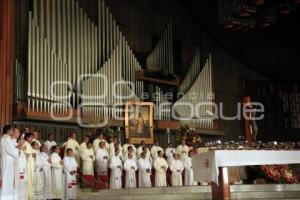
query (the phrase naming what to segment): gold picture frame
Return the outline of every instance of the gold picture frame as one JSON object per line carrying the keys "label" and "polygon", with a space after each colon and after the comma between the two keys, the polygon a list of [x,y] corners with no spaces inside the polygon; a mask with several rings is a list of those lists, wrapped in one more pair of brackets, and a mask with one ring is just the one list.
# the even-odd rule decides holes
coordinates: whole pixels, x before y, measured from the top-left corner
{"label": "gold picture frame", "polygon": [[127,101],[125,105],[125,135],[126,139],[129,139],[130,144],[140,144],[141,141],[145,141],[146,144],[153,144],[154,140],[153,139],[153,110],[154,104],[151,102],[149,102]]}

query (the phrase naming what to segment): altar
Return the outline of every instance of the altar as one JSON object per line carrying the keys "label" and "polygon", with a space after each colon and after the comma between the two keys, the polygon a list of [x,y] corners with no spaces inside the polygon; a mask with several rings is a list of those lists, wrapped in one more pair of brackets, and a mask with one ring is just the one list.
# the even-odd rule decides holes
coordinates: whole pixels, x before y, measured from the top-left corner
{"label": "altar", "polygon": [[230,181],[228,177],[228,167],[244,166],[255,165],[262,165],[285,164],[296,164],[300,163],[300,151],[290,150],[217,150],[199,154],[197,154],[192,157],[192,162],[195,170],[194,171],[194,180],[199,182],[204,181],[211,182],[212,188],[212,199],[217,200],[225,199],[227,200],[231,199],[230,194]]}

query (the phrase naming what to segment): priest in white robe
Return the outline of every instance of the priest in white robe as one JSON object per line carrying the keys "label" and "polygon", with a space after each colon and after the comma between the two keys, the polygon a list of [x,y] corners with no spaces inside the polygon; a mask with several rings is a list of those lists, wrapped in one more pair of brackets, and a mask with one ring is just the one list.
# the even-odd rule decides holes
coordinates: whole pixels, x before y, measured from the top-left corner
{"label": "priest in white robe", "polygon": [[105,142],[105,145],[107,149],[109,149],[109,145],[107,141],[105,139],[103,134],[101,133],[100,133],[95,140],[94,140],[92,145],[93,147],[94,152],[96,152],[99,148],[100,141],[101,142]]}
{"label": "priest in white robe", "polygon": [[20,178],[20,182],[18,190],[18,200],[26,200],[28,199],[27,190],[27,161],[26,156],[24,152],[24,145],[25,141],[24,136],[25,136],[24,134],[19,137],[18,142],[19,146],[21,146],[22,147],[20,151],[19,166]]}
{"label": "priest in white robe", "polygon": [[182,138],[181,144],[177,147],[176,151],[179,155],[180,160],[182,161],[188,157],[189,149],[189,148],[186,144],[185,140],[183,139]]}
{"label": "priest in white robe", "polygon": [[129,143],[129,139],[126,139],[125,143],[122,148],[123,152],[123,154],[124,158],[127,154],[128,156],[128,147],[131,146],[134,154],[136,154],[137,151],[135,146],[134,145]]}
{"label": "priest in white robe", "polygon": [[166,172],[168,168],[168,164],[166,160],[163,157],[163,153],[162,151],[158,151],[157,153],[158,155],[156,159],[154,160],[155,176],[155,186],[158,187],[162,187],[167,186],[166,176]]}
{"label": "priest in white robe", "polygon": [[90,143],[87,143],[87,149],[85,149],[82,153],[81,157],[82,161],[82,174],[85,175],[90,175],[94,176],[94,163],[95,159],[94,152],[92,148],[92,143],[88,142]]}
{"label": "priest in white robe", "polygon": [[132,159],[136,161],[137,161],[136,153],[134,152],[134,148],[132,146],[128,146],[128,149],[127,154],[123,155],[125,161],[126,160],[130,158],[127,156],[131,154],[132,155]]}
{"label": "priest in white robe", "polygon": [[117,148],[122,149],[122,147],[117,138],[115,137],[114,136],[113,140],[109,145],[109,156],[110,158],[115,155],[115,145],[116,147]]}
{"label": "priest in white robe", "polygon": [[106,176],[108,173],[109,158],[109,154],[107,150],[104,142],[100,142],[99,149],[97,150],[95,155],[96,159],[96,170],[97,176]]}
{"label": "priest in white robe", "polygon": [[77,198],[77,181],[76,177],[77,173],[77,169],[78,165],[74,157],[73,156],[73,150],[71,149],[67,149],[67,154],[64,158],[63,160],[64,166],[65,184],[65,199],[68,200],[73,200]]}
{"label": "priest in white robe", "polygon": [[171,161],[172,163],[174,153],[176,153],[176,151],[173,147],[173,144],[171,143],[169,143],[167,148],[165,152],[167,159],[168,164],[171,165]]}
{"label": "priest in white robe", "polygon": [[125,178],[125,188],[136,188],[136,184],[137,184],[136,180],[136,176],[137,166],[136,160],[133,159],[133,157],[132,153],[129,153],[128,155],[128,159],[124,161],[124,169],[126,173]]}
{"label": "priest in white robe", "polygon": [[54,146],[53,148],[53,152],[50,157],[51,161],[52,182],[52,192],[53,196],[52,199],[63,199],[64,195],[63,173],[63,162],[60,156],[59,155],[60,149],[58,146]]}
{"label": "priest in white robe", "polygon": [[142,153],[145,151],[142,149],[146,148],[147,154],[149,153],[150,156],[150,151],[148,147],[147,148],[146,144],[144,140],[142,140],[140,145],[137,150],[137,158],[140,158]]}
{"label": "priest in white robe", "polygon": [[66,154],[66,150],[70,148],[73,150],[73,155],[79,165],[80,163],[80,148],[79,144],[76,139],[76,135],[75,133],[71,133],[68,138],[67,143],[66,141],[64,148],[65,146],[65,156]]}
{"label": "priest in white robe", "polygon": [[[110,177],[110,189],[121,189],[122,187],[122,162],[119,156],[113,156],[110,161],[111,176]],[[120,151],[119,149],[115,149],[115,155],[117,155],[121,152]]]}
{"label": "priest in white robe", "polygon": [[[4,134],[1,139],[1,144],[0,148],[1,154],[1,173],[0,171],[2,185],[1,190],[0,199],[11,200],[17,199],[17,188],[18,186],[16,180],[20,178],[19,169],[19,166],[15,166],[16,161],[18,161],[20,155],[19,150],[16,146],[14,140],[13,142],[14,135],[15,130],[10,126],[5,126],[3,132]],[[15,169],[15,167],[18,167],[18,169]]]}
{"label": "priest in white robe", "polygon": [[34,164],[34,200],[43,200],[44,198],[44,181],[43,174],[44,176],[42,165],[41,166],[40,151],[39,153],[40,148],[39,143],[35,141],[33,141],[32,144],[33,151],[34,151],[36,155],[34,161],[35,159]]}
{"label": "priest in white robe", "polygon": [[193,173],[192,160],[190,156],[190,152],[189,154],[189,158],[188,156],[184,161],[183,159],[184,171],[184,185],[187,186],[192,186],[194,181],[193,177],[194,175]]}
{"label": "priest in white robe", "polygon": [[159,142],[160,141],[156,141],[154,145],[152,146],[151,151],[151,155],[153,160],[155,160],[158,156],[158,151],[162,151],[160,152],[164,153],[164,151],[162,147],[160,147]]}
{"label": "priest in white robe", "polygon": [[40,151],[40,155],[41,165],[43,169],[43,173],[44,187],[43,192],[44,190],[44,198],[47,199],[51,199],[52,197],[52,184],[51,167],[51,161],[49,155],[48,156],[49,150],[48,148],[45,144],[41,146]]}
{"label": "priest in white robe", "polygon": [[80,156],[81,156],[84,150],[87,149],[87,143],[90,142],[90,138],[88,135],[84,137],[83,141],[80,145]]}
{"label": "priest in white robe", "polygon": [[179,156],[176,152],[174,155],[174,158],[171,163],[170,168],[170,169],[172,173],[171,178],[171,182],[172,186],[182,186],[183,182],[182,184],[182,173],[184,169],[184,167],[180,159],[179,160]]}
{"label": "priest in white robe", "polygon": [[57,144],[54,140],[54,134],[53,133],[49,133],[47,138],[49,138],[45,141],[44,145],[48,148],[48,153],[52,148],[52,147],[57,145]]}
{"label": "priest in white robe", "polygon": [[141,157],[138,161],[138,172],[139,178],[138,185],[140,188],[144,188],[151,187],[151,177],[150,179],[151,174],[151,170],[152,166],[149,160],[148,158],[147,160],[146,153],[144,152],[141,153]]}
{"label": "priest in white robe", "polygon": [[28,189],[27,187],[28,193],[28,198],[29,200],[33,200],[34,198],[34,177],[35,161],[36,153],[33,149],[31,145],[31,144],[33,140],[33,135],[30,133],[26,133],[25,136],[25,150],[24,152],[27,158],[27,173]]}

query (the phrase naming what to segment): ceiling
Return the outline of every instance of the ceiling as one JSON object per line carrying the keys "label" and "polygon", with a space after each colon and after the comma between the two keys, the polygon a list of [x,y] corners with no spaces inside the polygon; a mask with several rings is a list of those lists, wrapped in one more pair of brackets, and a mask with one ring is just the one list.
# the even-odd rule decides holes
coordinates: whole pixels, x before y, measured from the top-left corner
{"label": "ceiling", "polygon": [[258,29],[245,32],[231,31],[226,30],[218,24],[218,0],[200,1],[202,0],[181,0],[182,4],[190,14],[199,24],[206,31],[222,46],[231,54],[251,68],[269,78],[275,80],[300,80],[300,11],[299,7],[291,16],[279,19],[276,24],[266,29]]}

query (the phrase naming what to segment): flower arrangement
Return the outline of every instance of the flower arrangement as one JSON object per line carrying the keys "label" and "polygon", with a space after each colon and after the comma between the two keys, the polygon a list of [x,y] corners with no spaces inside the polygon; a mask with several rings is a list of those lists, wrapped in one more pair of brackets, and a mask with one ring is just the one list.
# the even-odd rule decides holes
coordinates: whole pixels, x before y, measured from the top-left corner
{"label": "flower arrangement", "polygon": [[196,144],[201,143],[202,141],[201,137],[195,132],[195,128],[193,128],[187,123],[182,123],[178,131],[177,132],[176,137],[176,141],[177,143],[181,143],[182,138],[183,139],[185,140],[187,145],[192,146]]}
{"label": "flower arrangement", "polygon": [[289,169],[288,165],[262,165],[260,167],[263,172],[268,180],[272,181],[270,182],[281,183],[281,184],[286,183],[293,184],[298,182],[297,178],[294,175],[292,171],[292,170]]}

